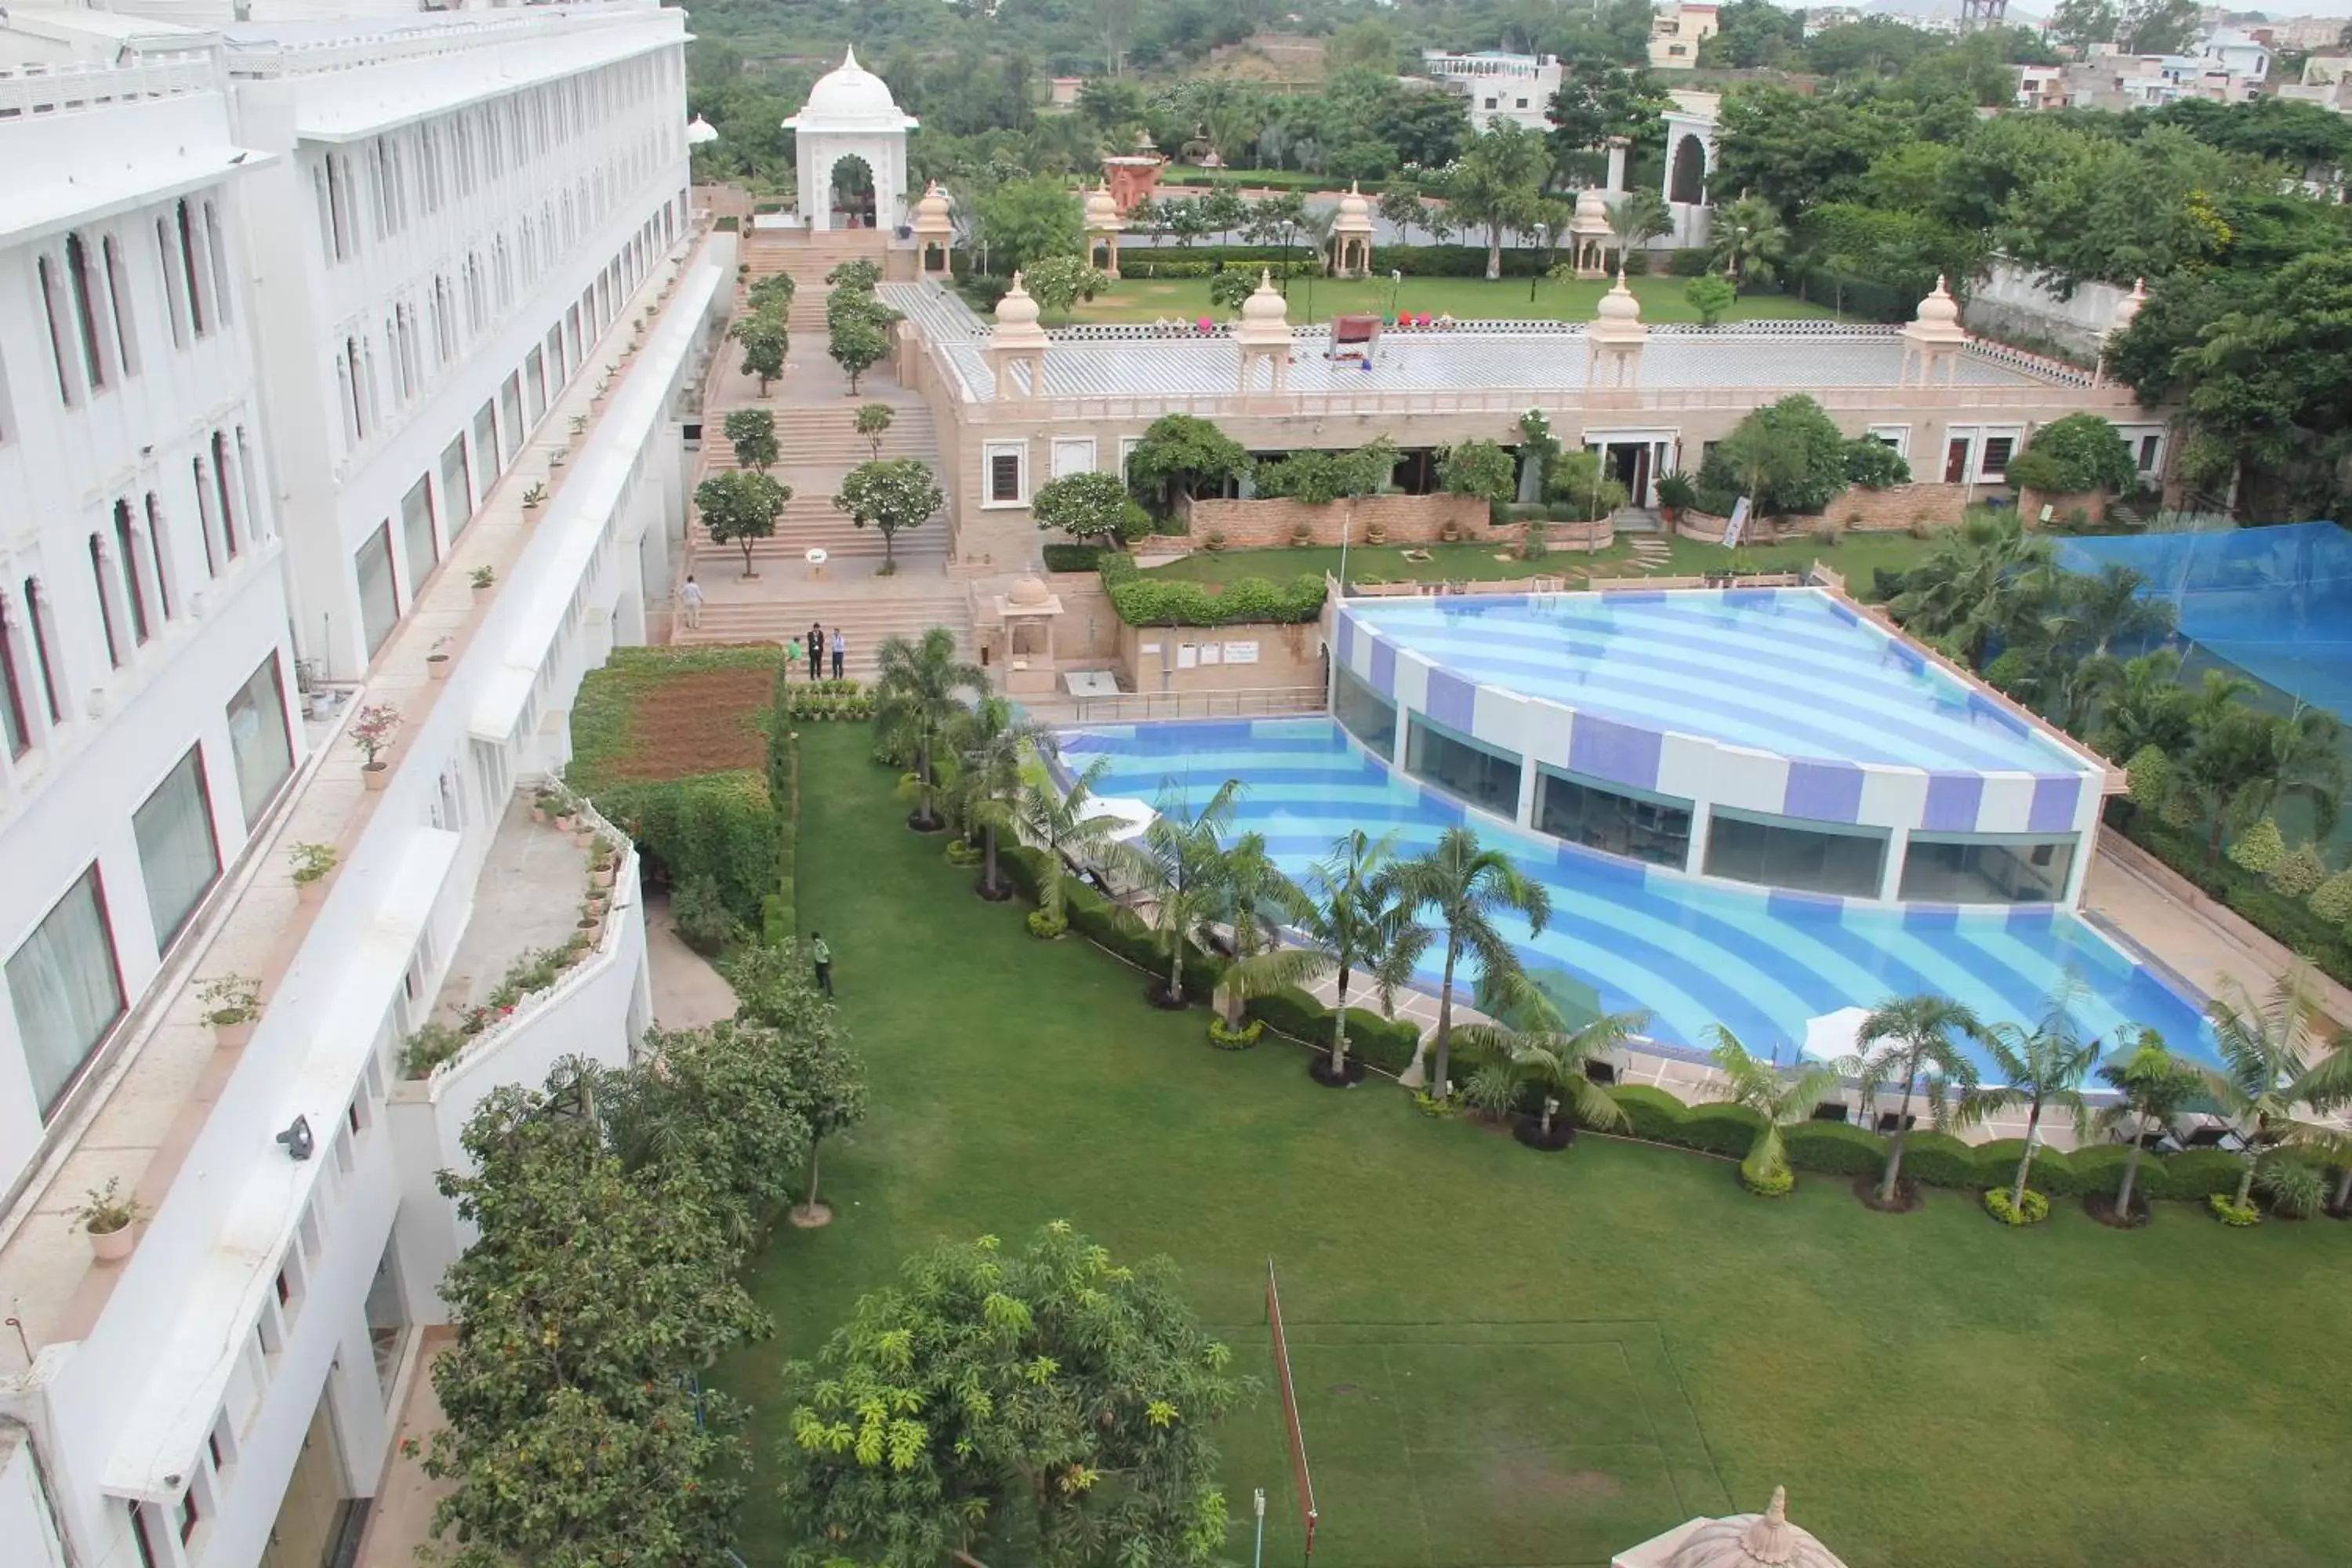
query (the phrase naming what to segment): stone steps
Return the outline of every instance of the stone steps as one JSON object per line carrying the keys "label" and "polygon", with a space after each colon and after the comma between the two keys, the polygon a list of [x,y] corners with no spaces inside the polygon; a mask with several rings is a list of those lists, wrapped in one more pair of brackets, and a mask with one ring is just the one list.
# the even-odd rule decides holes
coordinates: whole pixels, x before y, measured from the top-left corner
{"label": "stone steps", "polygon": [[973,641],[968,599],[961,588],[866,594],[826,593],[822,584],[809,584],[790,598],[743,604],[714,603],[705,605],[698,627],[675,626],[674,640],[681,644],[764,641],[781,644],[815,622],[830,632],[839,626],[848,642],[844,673],[862,680],[872,679],[877,648],[890,635],[916,637],[933,626],[946,626],[955,634],[960,655],[972,657]]}

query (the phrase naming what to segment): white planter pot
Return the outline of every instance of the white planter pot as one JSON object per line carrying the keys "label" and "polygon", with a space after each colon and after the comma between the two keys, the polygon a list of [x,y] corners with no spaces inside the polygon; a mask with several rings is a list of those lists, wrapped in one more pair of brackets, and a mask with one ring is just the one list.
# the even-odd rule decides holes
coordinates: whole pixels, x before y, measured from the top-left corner
{"label": "white planter pot", "polygon": [[135,1247],[138,1226],[134,1224],[111,1232],[87,1232],[93,1255],[100,1262],[119,1262],[128,1258]]}

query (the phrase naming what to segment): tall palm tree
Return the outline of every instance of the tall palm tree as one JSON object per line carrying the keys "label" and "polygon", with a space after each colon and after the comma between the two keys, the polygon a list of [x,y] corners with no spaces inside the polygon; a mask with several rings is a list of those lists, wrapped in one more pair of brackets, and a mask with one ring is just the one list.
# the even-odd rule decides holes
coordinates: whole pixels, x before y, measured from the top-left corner
{"label": "tall palm tree", "polygon": [[1399,889],[1394,850],[1398,836],[1393,830],[1375,840],[1359,827],[1336,839],[1332,852],[1307,870],[1305,884],[1307,906],[1297,923],[1308,941],[1322,952],[1337,982],[1331,1042],[1324,1076],[1330,1084],[1346,1083],[1348,998],[1354,976],[1360,972],[1374,983],[1384,1012],[1392,1008],[1394,992],[1405,984],[1433,933],[1414,921],[1412,905]]}
{"label": "tall palm tree", "polygon": [[1048,770],[1034,762],[1025,767],[1013,811],[1017,830],[1043,851],[1038,894],[1040,909],[1055,921],[1066,920],[1064,881],[1073,863],[1109,858],[1110,834],[1123,824],[1119,816],[1092,810],[1096,786],[1111,765],[1111,758],[1102,755],[1074,777],[1067,791],[1056,789]]}
{"label": "tall palm tree", "polygon": [[2106,655],[2116,641],[2129,641],[2170,630],[2177,616],[2169,605],[2142,597],[2147,580],[2141,573],[2112,561],[2095,574],[2075,574],[2069,584],[2075,616],[2097,655]]}
{"label": "tall palm tree", "polygon": [[1788,1169],[1781,1132],[1785,1127],[1807,1120],[1824,1097],[1835,1090],[1841,1079],[1836,1068],[1819,1063],[1789,1070],[1755,1058],[1731,1030],[1717,1025],[1710,1056],[1729,1080],[1723,1100],[1745,1107],[1759,1116],[1760,1126],[1740,1169],[1743,1181],[1753,1189],[1766,1187]]}
{"label": "tall palm tree", "polygon": [[1894,1201],[1908,1131],[1909,1108],[1924,1071],[1939,1080],[1933,1091],[1937,1108],[1946,1104],[1943,1084],[1957,1085],[1965,1095],[1974,1090],[1978,1074],[1960,1040],[1984,1038],[1986,1032],[1971,1009],[1948,998],[1927,994],[1886,1002],[1866,1015],[1858,1036],[1865,1054],[1883,1058],[1883,1081],[1901,1080],[1903,1089],[1894,1132],[1878,1194],[1882,1205]]}
{"label": "tall palm tree", "polygon": [[2016,518],[1977,516],[1947,533],[1934,550],[1905,576],[1905,588],[1888,605],[1906,631],[1946,647],[1973,668],[1981,668],[1987,645],[2009,623],[2021,593],[2035,594],[2051,569],[2053,551],[2048,540],[2027,534]]}
{"label": "tall palm tree", "polygon": [[1644,189],[1625,194],[1611,213],[1611,227],[1617,239],[1621,255],[1643,246],[1649,239],[1667,233],[1672,227],[1671,212],[1664,197],[1655,190]]}
{"label": "tall palm tree", "polygon": [[1442,1099],[1447,1091],[1454,979],[1464,954],[1474,957],[1482,978],[1498,985],[1520,969],[1518,959],[1494,922],[1507,910],[1524,916],[1534,934],[1540,934],[1549,917],[1549,894],[1541,885],[1526,877],[1503,852],[1484,847],[1472,829],[1458,826],[1446,828],[1434,848],[1403,864],[1398,870],[1402,887],[1417,910],[1431,910],[1444,932],[1444,947],[1432,1093]]}
{"label": "tall palm tree", "polygon": [[2109,759],[2125,763],[2150,746],[2168,757],[2179,756],[2191,741],[2196,696],[2179,682],[2180,655],[2170,647],[2158,647],[2111,668],[2105,688],[2100,694],[2101,726],[2094,742]]}
{"label": "tall palm tree", "polygon": [[2180,760],[2175,776],[2207,819],[2208,864],[2218,863],[2225,833],[2241,830],[2273,811],[2281,800],[2293,797],[2307,801],[2322,836],[2332,830],[2338,814],[2346,771],[2336,742],[2341,727],[2331,713],[2316,708],[2303,708],[2289,716],[2222,702],[2221,696],[2236,683],[2226,679],[2200,699],[2195,737]]}
{"label": "tall palm tree", "polygon": [[2100,1041],[2083,1038],[2072,1010],[2084,993],[2080,980],[2070,973],[2045,999],[2042,1018],[2031,1031],[2012,1021],[1992,1026],[1982,1040],[2004,1084],[1970,1099],[1968,1109],[1977,1120],[1995,1110],[2021,1104],[2029,1108],[2024,1146],[2016,1169],[2011,1194],[2012,1208],[2021,1210],[2043,1115],[2053,1107],[2068,1113],[2078,1141],[2085,1131],[2089,1109],[2079,1088],[2099,1061]]}
{"label": "tall palm tree", "polygon": [[2241,984],[2225,976],[2220,995],[2209,1001],[2207,1011],[2223,1063],[2203,1068],[2204,1087],[2241,1141],[2242,1173],[2234,1201],[2242,1208],[2248,1205],[2257,1164],[2268,1151],[2287,1143],[2331,1143],[2336,1135],[2329,1129],[2297,1118],[2295,1112],[2315,1091],[2327,1101],[2348,1069],[2336,1067],[2333,1058],[2344,1051],[2345,1038],[2337,1036],[2326,1058],[2312,1026],[2315,1006],[2310,965],[2299,958],[2274,984],[2267,998],[2257,1005]]}
{"label": "tall palm tree", "polygon": [[1776,275],[1789,247],[1789,231],[1769,202],[1752,196],[1744,196],[1729,204],[1715,216],[1711,226],[1713,258],[1737,284],[1770,282]]}
{"label": "tall palm tree", "polygon": [[1223,906],[1226,868],[1222,836],[1230,826],[1243,784],[1229,778],[1197,812],[1189,811],[1181,793],[1162,795],[1139,843],[1138,868],[1154,900],[1153,925],[1164,946],[1171,965],[1163,985],[1155,984],[1150,994],[1156,1005],[1173,1009],[1183,1007],[1182,959],[1186,947],[1204,939]]}
{"label": "tall palm tree", "polygon": [[934,753],[950,742],[952,729],[970,710],[963,694],[985,692],[988,678],[979,666],[957,658],[953,634],[946,628],[934,626],[913,641],[898,636],[887,637],[877,647],[875,718],[887,737],[914,752],[919,805],[908,824],[918,832],[937,832],[943,824],[935,802]]}
{"label": "tall palm tree", "polygon": [[954,741],[961,753],[962,765],[957,780],[965,822],[978,824],[983,835],[983,874],[976,888],[982,897],[993,900],[1008,897],[1013,889],[1001,875],[998,852],[1000,830],[1018,833],[1024,764],[1033,754],[1042,763],[1050,761],[1058,752],[1055,731],[1036,721],[1017,716],[1010,702],[1000,697],[984,695],[957,725]]}
{"label": "tall palm tree", "polygon": [[1577,1122],[1609,1131],[1625,1126],[1627,1118],[1620,1103],[1585,1072],[1587,1063],[1621,1046],[1639,1031],[1647,1015],[1636,1011],[1603,1015],[1571,1029],[1548,997],[1520,972],[1498,979],[1505,1000],[1496,1022],[1464,1026],[1459,1033],[1465,1049],[1507,1062],[1517,1078],[1538,1084],[1545,1095],[1539,1124],[1539,1138],[1549,1142],[1559,1110],[1566,1103]]}
{"label": "tall palm tree", "polygon": [[1242,835],[1223,855],[1218,917],[1231,932],[1234,957],[1220,981],[1215,999],[1227,1032],[1238,1032],[1244,1026],[1247,1001],[1299,983],[1328,964],[1324,955],[1308,947],[1284,948],[1280,941],[1280,922],[1299,922],[1309,907],[1309,899],[1268,856],[1263,834],[1252,832]]}
{"label": "tall palm tree", "polygon": [[2153,1131],[2168,1131],[2184,1105],[2204,1086],[2200,1068],[2171,1054],[2159,1032],[2143,1027],[2130,1056],[2099,1068],[2100,1079],[2117,1092],[2118,1100],[2099,1110],[2095,1123],[2103,1133],[2127,1130],[2132,1147],[2116,1198],[2116,1213],[2119,1219],[2127,1219],[2147,1137]]}

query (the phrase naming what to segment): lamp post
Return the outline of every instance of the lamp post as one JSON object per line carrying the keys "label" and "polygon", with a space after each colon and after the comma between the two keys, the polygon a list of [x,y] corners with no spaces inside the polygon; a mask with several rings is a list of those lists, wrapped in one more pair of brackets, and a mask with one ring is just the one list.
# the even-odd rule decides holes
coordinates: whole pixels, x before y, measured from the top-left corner
{"label": "lamp post", "polygon": [[1254,1550],[1254,1568],[1262,1568],[1264,1534],[1266,1508],[1265,1492],[1262,1488],[1255,1490],[1254,1508],[1255,1519],[1255,1542]]}

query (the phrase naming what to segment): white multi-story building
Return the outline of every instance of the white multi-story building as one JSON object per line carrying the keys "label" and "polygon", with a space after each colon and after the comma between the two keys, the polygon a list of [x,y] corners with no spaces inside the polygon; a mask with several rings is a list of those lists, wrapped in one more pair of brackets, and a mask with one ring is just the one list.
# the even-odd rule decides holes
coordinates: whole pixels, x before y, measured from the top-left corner
{"label": "white multi-story building", "polygon": [[1650,67],[1655,69],[1693,69],[1697,64],[1701,43],[1719,32],[1719,8],[1715,4],[1685,3],[1681,0],[1666,0],[1654,5],[1648,51]]}
{"label": "white multi-story building", "polygon": [[1422,58],[1423,73],[1465,95],[1471,122],[1482,132],[1498,119],[1538,132],[1549,130],[1548,110],[1562,81],[1562,67],[1557,57],[1490,52],[1458,54],[1427,49]]}
{"label": "white multi-story building", "polygon": [[[459,1161],[457,1128],[491,1087],[537,1079],[567,1053],[621,1060],[648,1016],[644,937],[625,839],[611,909],[596,912],[586,842],[535,823],[516,793],[562,766],[576,686],[667,592],[698,379],[733,279],[733,243],[688,209],[681,14],[642,0],[460,12],[219,0],[142,0],[113,12],[14,6],[0,15],[0,1562],[7,1568],[311,1568],[354,1529],[381,1475],[420,1326],[446,1318],[436,1288],[464,1237],[432,1174]],[[560,978],[499,1014],[428,1076],[404,1076],[399,1046],[425,1020],[481,998],[525,952],[570,941]],[[73,1211],[110,1181],[144,1211],[126,1258],[100,1258]],[[230,974],[259,984],[257,1018],[211,1024],[200,984]],[[383,768],[362,770],[354,719],[384,706],[401,721]],[[332,874],[298,888],[290,850],[331,849]]]}

